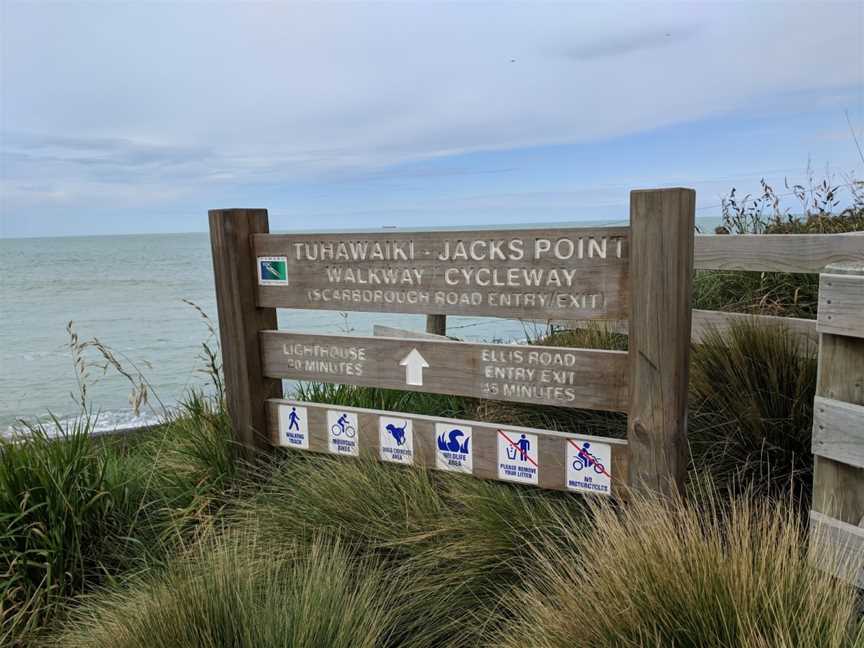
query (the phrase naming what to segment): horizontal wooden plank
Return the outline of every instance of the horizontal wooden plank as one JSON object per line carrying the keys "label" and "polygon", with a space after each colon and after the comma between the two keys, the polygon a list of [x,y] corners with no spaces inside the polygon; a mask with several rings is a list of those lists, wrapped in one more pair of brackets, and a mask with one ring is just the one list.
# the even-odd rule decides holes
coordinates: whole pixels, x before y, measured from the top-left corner
{"label": "horizontal wooden plank", "polygon": [[835,460],[859,468],[864,468],[864,406],[844,402],[817,396],[814,403],[814,415],[812,449],[813,454]]}
{"label": "horizontal wooden plank", "polygon": [[267,377],[349,384],[540,404],[624,412],[627,408],[629,375],[626,352],[502,344],[483,344],[451,341],[407,340],[394,338],[304,334],[282,331],[261,331],[263,372]]}
{"label": "horizontal wooden plank", "polygon": [[[470,428],[472,465],[470,473],[477,478],[499,480],[497,439],[499,429],[516,439],[522,434],[537,436],[539,450],[537,459],[538,469],[537,486],[548,489],[567,490],[567,443],[589,441],[595,448],[607,446],[611,454],[610,469],[612,495],[623,496],[627,483],[629,452],[626,440],[589,436],[580,436],[559,432],[514,426],[501,426],[488,422],[470,421],[405,413],[291,400],[273,399],[267,403],[269,429],[272,443],[278,446],[287,445],[280,435],[279,407],[303,407],[307,416],[308,451],[343,455],[337,448],[346,448],[345,434],[334,436],[331,431],[333,421],[346,412],[356,415],[356,430],[352,429],[351,441],[356,440],[358,456],[370,459],[381,460],[379,425],[380,417],[410,421],[413,434],[413,464],[433,468],[439,468],[436,425],[445,424],[449,427]],[[332,445],[337,439],[343,443],[339,446]]]}
{"label": "horizontal wooden plank", "polygon": [[392,327],[384,325],[373,324],[373,336],[378,337],[384,337],[410,339],[421,339],[444,340],[449,340],[448,336],[444,335],[440,335],[423,331],[416,331],[405,329]]}
{"label": "horizontal wooden plank", "polygon": [[767,235],[703,235],[695,237],[694,265],[696,269],[771,271],[798,273],[817,273],[831,263],[844,262],[855,262],[864,263],[864,233],[844,233],[840,234],[789,234]]}
{"label": "horizontal wooden plank", "polygon": [[864,338],[864,275],[821,274],[820,281],[817,330],[821,333],[827,333],[853,337]]}
{"label": "horizontal wooden plank", "polygon": [[810,511],[810,558],[817,566],[860,588],[864,588],[864,537],[864,528],[846,523],[815,511]]}
{"label": "horizontal wooden plank", "polygon": [[[802,351],[810,355],[817,350],[819,339],[816,327],[816,320],[780,317],[694,309],[692,313],[691,338],[692,342],[700,342],[709,331],[715,330],[722,333],[737,323],[742,322],[751,322],[759,326],[770,327],[784,327],[790,332],[800,337],[803,344]],[[628,322],[623,319],[600,323],[611,331],[624,334],[628,334]],[[597,324],[589,321],[564,321],[553,323],[567,328],[585,328]]]}
{"label": "horizontal wooden plank", "polygon": [[258,306],[358,311],[470,315],[518,318],[557,318],[604,319],[627,318],[629,311],[629,227],[404,232],[395,230],[369,234],[319,234],[257,235],[253,237],[254,253],[261,263],[285,265],[271,275],[258,274],[257,300]]}

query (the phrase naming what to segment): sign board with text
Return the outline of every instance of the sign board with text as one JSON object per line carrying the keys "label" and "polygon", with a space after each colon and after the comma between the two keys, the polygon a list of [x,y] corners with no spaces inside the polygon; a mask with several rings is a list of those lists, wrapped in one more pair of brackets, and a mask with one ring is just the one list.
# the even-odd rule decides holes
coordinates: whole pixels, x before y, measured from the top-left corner
{"label": "sign board with text", "polygon": [[260,335],[264,375],[270,377],[418,391],[558,406],[626,412],[628,393],[628,356],[627,352],[506,344],[483,344],[440,340],[305,334],[282,331],[262,331]]}
{"label": "sign board with text", "polygon": [[562,228],[417,232],[388,232],[369,234],[308,234],[258,235],[253,237],[254,253],[259,263],[258,306],[295,308],[491,316],[509,318],[562,319],[626,319],[629,301],[628,290],[629,228]]}
{"label": "sign board with text", "polygon": [[[347,457],[373,457],[382,462],[430,467],[443,471],[548,488],[607,495],[624,492],[623,486],[670,495],[683,489],[687,467],[686,426],[694,237],[695,193],[687,188],[631,191],[629,227],[533,227],[529,228],[270,234],[266,209],[211,210],[209,216],[227,407],[241,446],[263,451],[268,444]],[[627,413],[627,441],[475,422],[282,400],[284,379],[452,395],[485,400]],[[627,352],[526,344],[491,344],[454,341],[446,337],[446,315],[513,318],[535,321],[628,320]],[[428,336],[378,328],[376,336],[308,334],[278,330],[276,308],[427,314]]]}

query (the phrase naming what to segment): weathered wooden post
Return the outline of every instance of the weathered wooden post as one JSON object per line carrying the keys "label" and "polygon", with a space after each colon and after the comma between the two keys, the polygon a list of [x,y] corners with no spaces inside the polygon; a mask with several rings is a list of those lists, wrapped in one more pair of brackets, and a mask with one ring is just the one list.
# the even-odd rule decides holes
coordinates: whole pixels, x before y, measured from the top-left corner
{"label": "weathered wooden post", "polygon": [[[811,530],[813,557],[817,560],[826,555],[834,558],[840,552],[839,576],[864,588],[864,573],[861,569],[861,560],[864,555],[864,264],[835,264],[827,266],[820,279],[817,329],[820,335],[817,394],[815,399],[812,450],[815,456]],[[823,542],[834,546],[824,552]]]}
{"label": "weathered wooden post", "polygon": [[446,335],[446,315],[439,315],[431,314],[427,315],[426,326],[426,332],[431,334],[442,335]]}
{"label": "weathered wooden post", "polygon": [[265,405],[267,398],[282,398],[281,381],[263,376],[258,331],[277,328],[276,308],[260,308],[256,306],[257,270],[250,235],[269,232],[268,215],[266,209],[225,209],[209,211],[209,221],[227,405],[237,440],[249,450],[270,448],[267,434]]}
{"label": "weathered wooden post", "polygon": [[630,288],[631,310],[629,326],[630,397],[628,429],[630,449],[630,485],[638,491],[671,494],[681,489],[686,477],[688,457],[687,432],[687,406],[695,213],[695,192],[690,189],[668,189],[632,191],[630,198]]}

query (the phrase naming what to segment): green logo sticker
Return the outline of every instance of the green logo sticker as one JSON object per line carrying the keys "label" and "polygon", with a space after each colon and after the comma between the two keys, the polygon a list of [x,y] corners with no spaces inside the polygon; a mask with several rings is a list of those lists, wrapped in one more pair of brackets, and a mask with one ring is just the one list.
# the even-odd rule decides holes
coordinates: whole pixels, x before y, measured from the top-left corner
{"label": "green logo sticker", "polygon": [[283,285],[288,283],[287,257],[258,257],[259,281],[260,285],[268,285],[279,284]]}

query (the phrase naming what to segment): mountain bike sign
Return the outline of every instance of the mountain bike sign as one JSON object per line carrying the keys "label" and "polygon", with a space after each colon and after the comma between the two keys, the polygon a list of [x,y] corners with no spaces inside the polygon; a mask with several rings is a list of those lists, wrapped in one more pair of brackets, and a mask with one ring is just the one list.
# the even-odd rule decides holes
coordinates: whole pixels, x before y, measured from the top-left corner
{"label": "mountain bike sign", "polygon": [[340,455],[359,456],[358,438],[357,433],[359,429],[358,417],[356,413],[339,410],[327,410],[328,445],[329,452]]}

